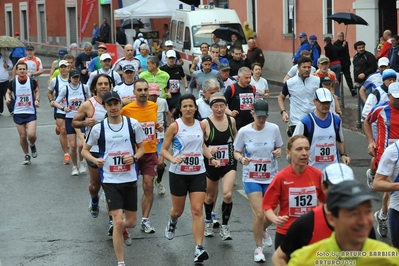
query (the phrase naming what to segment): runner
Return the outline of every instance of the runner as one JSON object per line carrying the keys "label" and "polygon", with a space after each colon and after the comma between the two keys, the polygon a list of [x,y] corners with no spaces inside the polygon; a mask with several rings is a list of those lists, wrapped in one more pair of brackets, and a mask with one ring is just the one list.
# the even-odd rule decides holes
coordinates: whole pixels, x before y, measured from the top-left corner
{"label": "runner", "polygon": [[140,78],[143,79],[149,83],[157,83],[161,89],[161,96],[159,97],[166,99],[170,97],[171,96],[169,90],[170,87],[169,82],[169,78],[170,78],[168,73],[164,71],[159,69],[159,61],[157,57],[155,56],[150,56],[147,60],[147,71],[144,71],[140,73]]}
{"label": "runner", "polygon": [[329,89],[324,88],[320,88],[315,91],[313,103],[317,107],[314,111],[306,116],[299,122],[298,122],[293,135],[303,135],[308,138],[310,145],[310,160],[309,165],[314,167],[322,171],[329,165],[333,163],[342,162],[348,166],[350,163],[350,159],[346,153],[342,126],[342,122],[340,117],[330,112],[330,106],[333,101],[333,97]]}
{"label": "runner", "polygon": [[90,42],[84,42],[82,46],[84,50],[83,52],[79,54],[76,58],[75,64],[75,68],[80,72],[81,76],[81,82],[86,85],[89,78],[89,73],[88,68],[91,62],[94,58],[98,56],[97,52],[91,50],[94,48]]}
{"label": "runner", "polygon": [[[65,112],[65,124],[66,130],[70,151],[71,158],[72,162],[72,171],[71,175],[76,176],[80,174],[85,173],[87,170],[86,166],[83,160],[83,157],[81,153],[84,141],[83,135],[85,132],[85,128],[79,128],[75,129],[72,125],[72,121],[74,117],[77,113],[79,108],[86,100],[90,95],[90,93],[85,85],[80,82],[80,76],[79,71],[75,70],[71,70],[69,73],[69,84],[66,86],[60,88],[59,93],[55,101],[52,102],[53,106],[62,111]],[[81,132],[77,134],[75,130],[79,130]],[[77,158],[79,154],[79,165]],[[65,106],[63,103],[65,100]],[[75,138],[78,136],[78,140]]]}
{"label": "runner", "polygon": [[262,77],[261,76],[262,72],[262,68],[261,64],[257,63],[253,63],[251,67],[252,75],[250,84],[254,86],[255,86],[256,90],[255,96],[255,100],[265,99],[269,98],[269,89],[267,80]]}
{"label": "runner", "polygon": [[203,92],[204,97],[200,97],[196,100],[196,104],[202,120],[210,116],[213,112],[210,106],[210,99],[211,95],[220,91],[220,83],[215,79],[209,79],[204,81],[202,86]]}
{"label": "runner", "polygon": [[133,65],[136,71],[138,74],[141,70],[141,65],[139,60],[135,58],[134,57],[134,50],[132,45],[131,44],[127,44],[126,46],[125,44],[124,50],[125,56],[118,59],[114,64],[112,68],[112,70],[117,72],[119,75],[123,75],[123,66],[128,65],[126,64]]}
{"label": "runner", "polygon": [[[94,78],[90,88],[91,92],[93,96],[87,101],[84,102],[79,108],[77,113],[73,119],[72,124],[73,128],[85,128],[86,132],[90,133],[91,128],[97,123],[105,119],[106,111],[102,104],[103,97],[106,92],[111,90],[111,79],[108,75],[100,74]],[[98,166],[90,161],[88,161],[90,181],[88,187],[91,198],[89,206],[89,210],[93,218],[97,218],[99,214],[99,193],[101,186],[101,180]],[[99,149],[97,145],[93,145],[89,152],[98,159],[99,155]],[[112,221],[112,216],[109,216],[109,227],[113,226]]]}
{"label": "runner", "polygon": [[[194,262],[202,262],[208,259],[209,255],[202,245],[204,234],[203,204],[206,194],[206,177],[203,156],[210,159],[215,165],[215,167],[219,167],[219,161],[214,158],[204,143],[203,134],[203,129],[199,121],[199,113],[195,101],[195,97],[191,94],[183,94],[179,100],[179,106],[173,115],[175,121],[170,126],[166,132],[164,142],[161,149],[161,153],[165,159],[171,162],[169,169],[169,178],[170,190],[172,201],[172,207],[170,211],[170,218],[165,230],[165,237],[170,240],[174,238],[176,226],[178,219],[183,214],[187,193],[189,193],[192,216],[193,217],[192,228],[195,245]],[[173,141],[173,155],[168,151]]]}
{"label": "runner", "polygon": [[227,87],[224,93],[228,106],[225,113],[235,118],[237,130],[244,126],[245,126],[254,121],[254,116],[253,118],[252,112],[256,89],[253,85],[250,84],[251,78],[251,70],[246,67],[241,67],[238,72],[238,82]]}
{"label": "runner", "polygon": [[[59,76],[53,78],[50,83],[48,87],[47,97],[48,97],[51,107],[54,107],[54,119],[56,120],[56,126],[55,130],[57,135],[59,135],[59,139],[61,147],[64,153],[63,164],[67,165],[70,161],[70,155],[68,151],[68,144],[67,133],[65,123],[65,112],[61,109],[54,106],[54,100],[58,97],[60,89],[65,87],[69,84],[68,80],[69,76],[69,63],[65,60],[61,60],[58,67],[60,74]],[[67,104],[65,99],[62,99],[61,103],[60,101],[61,106],[65,108]]]}
{"label": "runner", "polygon": [[269,108],[268,103],[264,100],[259,100],[255,102],[251,111],[254,121],[239,130],[234,142],[234,157],[243,165],[242,174],[243,187],[248,197],[253,213],[253,220],[252,227],[256,248],[254,254],[254,262],[263,262],[266,260],[262,250],[265,245],[272,246],[272,240],[267,230],[272,220],[267,218],[262,208],[262,199],[270,184],[275,177],[278,170],[278,164],[277,160],[281,155],[281,147],[283,144],[281,134],[277,125],[266,121],[268,117]]}
{"label": "runner", "polygon": [[[155,83],[149,83],[149,100],[156,103],[158,105],[157,118],[157,123],[161,125],[166,129],[170,123],[170,113],[167,102],[165,99],[159,97],[161,93],[159,86]],[[157,132],[157,152],[158,156],[157,171],[157,177],[155,180],[155,185],[157,189],[157,194],[160,196],[164,196],[166,191],[162,183],[162,180],[166,164],[164,163],[164,159],[161,153],[161,148],[163,143],[165,130],[161,132]]]}
{"label": "runner", "polygon": [[185,92],[188,93],[188,88],[186,75],[184,73],[182,66],[175,64],[176,60],[176,52],[173,50],[169,50],[166,54],[167,59],[166,64],[159,68],[169,74],[169,90],[171,97],[167,99],[168,107],[171,113],[176,109],[178,104],[178,100],[181,95],[180,90],[180,81],[183,80],[185,88]]}
{"label": "runner", "polygon": [[130,118],[135,118],[141,125],[146,136],[143,142],[145,154],[140,159],[138,162],[139,172],[143,177],[143,186],[142,209],[141,230],[148,234],[155,233],[155,229],[151,225],[149,217],[153,202],[154,179],[157,174],[157,165],[158,161],[156,131],[161,132],[163,131],[163,126],[157,123],[157,113],[158,107],[156,103],[148,100],[149,94],[149,87],[147,82],[143,79],[137,79],[134,84],[134,93],[136,96],[136,100],[122,108],[121,114]]}
{"label": "runner", "polygon": [[[37,112],[36,108],[39,108],[40,104],[40,93],[35,81],[30,78],[27,74],[28,65],[24,62],[18,62],[15,67],[16,76],[10,83],[6,95],[6,104],[11,104],[11,95],[14,94],[16,98],[14,106],[14,114],[13,119],[19,134],[20,144],[25,155],[23,163],[25,165],[31,164],[31,157],[36,158],[38,155],[35,144],[36,142]],[[31,154],[29,156],[29,148],[30,146]],[[30,142],[28,147],[28,140]]]}
{"label": "runner", "polygon": [[[29,43],[26,47],[27,56],[18,60],[18,62],[25,62],[27,65],[27,76],[36,82],[36,87],[39,88],[38,77],[39,76],[43,73],[43,66],[41,61],[40,58],[39,58],[35,56],[35,51],[36,53],[34,46],[30,44]],[[16,69],[14,66],[12,76],[15,77],[16,73]]]}
{"label": "runner", "polygon": [[[399,229],[397,225],[399,224],[399,185],[398,181],[399,169],[399,140],[396,140],[393,144],[387,147],[382,156],[379,163],[376,175],[374,179],[373,186],[374,190],[379,191],[386,192],[384,193],[390,192],[389,217],[389,225],[391,241],[392,246],[399,249]],[[379,210],[373,215],[377,221],[378,219]]]}
{"label": "runner", "polygon": [[50,76],[52,76],[52,75],[56,69],[57,70],[58,70],[60,65],[59,64],[61,60],[63,60],[65,55],[69,53],[68,52],[66,49],[60,49],[58,53],[58,59],[57,59],[52,62],[52,64],[50,72]]}
{"label": "runner", "polygon": [[[294,251],[303,247],[304,246],[317,242],[330,236],[334,229],[326,220],[327,204],[322,204],[297,219],[289,228],[285,238],[281,245],[276,250],[272,257],[273,265],[276,266],[286,266],[291,255]],[[335,163],[326,167],[323,172],[323,179],[322,188],[325,195],[331,187],[338,184],[343,181],[348,180],[354,180],[354,174],[351,168],[344,164]],[[374,233],[374,240],[375,238],[375,231]]]}
{"label": "runner", "polygon": [[112,78],[112,82],[111,84],[112,88],[121,83],[122,83],[122,81],[120,75],[115,71],[111,69],[112,64],[112,60],[111,56],[107,53],[103,53],[100,58],[100,63],[102,67],[102,68],[95,71],[90,74],[87,84],[88,87],[91,87],[92,79],[99,74],[105,74],[111,77]]}
{"label": "runner", "polygon": [[195,56],[193,59],[190,69],[190,73],[193,74],[194,72],[202,69],[202,57],[208,55],[209,51],[209,44],[205,42],[204,42],[200,44],[200,49],[201,53],[199,56]]}
{"label": "runner", "polygon": [[[308,165],[310,154],[310,144],[306,137],[301,135],[297,135],[292,137],[288,140],[286,152],[291,162],[289,166],[278,172],[272,181],[267,190],[263,199],[263,208],[266,212],[266,218],[276,225],[275,250],[279,247],[284,240],[287,231],[291,224],[299,217],[303,215],[317,206],[318,201],[325,203],[325,196],[321,188],[322,178],[322,173],[317,169]],[[280,208],[277,216],[275,210],[279,204]]]}
{"label": "runner", "polygon": [[[306,246],[294,252],[288,264],[292,266],[326,264],[331,263],[331,265],[399,265],[398,254],[398,250],[382,242],[368,238],[369,233],[373,225],[372,205],[371,201],[375,198],[366,186],[356,180],[348,180],[335,185],[328,191],[327,198],[327,222],[334,226],[334,231],[329,238],[322,240],[311,245]],[[383,256],[378,254],[385,254]]]}
{"label": "runner", "polygon": [[[142,142],[145,137],[144,133],[139,124],[135,119],[127,118],[120,115],[121,103],[121,99],[117,93],[110,91],[103,96],[103,104],[107,112],[107,118],[93,127],[89,134],[82,153],[86,159],[90,161],[101,169],[101,176],[102,186],[105,192],[109,209],[115,223],[115,227],[113,231],[113,243],[114,249],[118,262],[118,266],[125,266],[124,257],[123,238],[126,245],[130,246],[132,242],[128,228],[132,228],[136,226],[137,216],[137,174],[135,165],[138,160],[144,154],[144,150]],[[101,146],[99,158],[93,156],[89,150],[94,146]],[[124,142],[116,141],[110,141],[118,138],[126,140]]]}
{"label": "runner", "polygon": [[[66,54],[62,59],[67,61],[69,65],[68,67],[68,71],[75,69],[75,58],[74,56],[70,54]],[[56,69],[50,77],[48,81],[48,84],[50,84],[51,80],[56,77],[60,75],[60,69]]]}
{"label": "runner", "polygon": [[[211,95],[210,100],[210,106],[213,113],[201,122],[201,125],[204,130],[204,140],[214,157],[220,161],[221,168],[215,168],[213,164],[204,158],[205,168],[206,166],[207,185],[206,196],[204,205],[205,207],[205,236],[213,236],[214,218],[212,214],[217,199],[219,179],[222,181],[223,196],[222,211],[222,226],[219,233],[223,240],[232,240],[228,222],[230,218],[233,205],[232,199],[233,189],[235,183],[237,162],[234,158],[233,152],[234,152],[233,144],[234,138],[237,132],[234,119],[227,116],[225,112],[227,104],[223,94],[219,92]],[[218,84],[215,79],[215,84]]]}
{"label": "runner", "polygon": [[132,65],[127,64],[122,68],[123,72],[123,83],[120,84],[115,86],[113,90],[114,91],[118,93],[122,100],[122,104],[123,106],[128,104],[132,102],[136,99],[136,97],[133,91],[133,84],[136,76],[136,72],[134,66]]}
{"label": "runner", "polygon": [[100,63],[100,58],[102,54],[107,53],[107,48],[105,44],[100,44],[99,46],[98,44],[97,50],[98,56],[93,59],[90,63],[90,64],[88,68],[89,75],[96,70],[98,70],[102,68],[101,61]]}

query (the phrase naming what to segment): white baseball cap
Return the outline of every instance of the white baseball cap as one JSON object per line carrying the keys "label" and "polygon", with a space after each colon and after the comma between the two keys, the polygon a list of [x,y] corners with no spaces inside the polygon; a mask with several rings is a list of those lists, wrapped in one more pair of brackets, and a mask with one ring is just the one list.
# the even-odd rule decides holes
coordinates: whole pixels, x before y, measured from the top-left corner
{"label": "white baseball cap", "polygon": [[350,180],[355,180],[353,171],[350,167],[345,164],[341,163],[335,163],[328,166],[323,170],[323,174],[322,178],[323,182],[326,182],[331,184],[334,185],[338,184],[343,181]]}
{"label": "white baseball cap", "polygon": [[101,55],[100,60],[100,61],[104,61],[104,60],[108,59],[112,60],[111,56],[107,53],[105,53]]}
{"label": "white baseball cap", "polygon": [[176,58],[176,52],[173,50],[169,50],[168,52],[167,50],[166,56],[167,58],[172,57]]}
{"label": "white baseball cap", "polygon": [[173,46],[174,45],[172,41],[171,40],[167,40],[166,42],[165,40],[165,46]]}
{"label": "white baseball cap", "polygon": [[388,88],[388,94],[390,94],[395,98],[399,98],[399,84],[398,82],[394,82],[390,84]]}
{"label": "white baseball cap", "polygon": [[378,61],[378,67],[384,66],[388,66],[390,63],[389,59],[386,57],[381,57]]}
{"label": "white baseball cap", "polygon": [[330,91],[331,90],[329,90],[325,88],[320,88],[316,90],[314,94],[314,99],[320,102],[331,102],[333,101],[333,97]]}
{"label": "white baseball cap", "polygon": [[69,64],[67,60],[60,60],[58,66],[61,67],[62,65],[69,66]]}

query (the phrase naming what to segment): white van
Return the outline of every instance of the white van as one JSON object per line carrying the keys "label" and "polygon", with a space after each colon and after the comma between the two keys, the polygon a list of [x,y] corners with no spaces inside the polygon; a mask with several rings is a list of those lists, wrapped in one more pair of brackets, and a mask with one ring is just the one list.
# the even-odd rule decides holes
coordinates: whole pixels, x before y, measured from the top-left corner
{"label": "white van", "polygon": [[[247,44],[240,20],[235,10],[226,8],[218,8],[211,5],[201,5],[197,8],[192,8],[192,10],[182,9],[178,9],[174,11],[171,19],[170,32],[170,39],[174,42],[175,50],[179,52],[184,62],[183,68],[186,75],[190,75],[189,68],[194,57],[200,55],[200,44],[204,42],[208,43],[210,45],[214,43],[212,33],[216,28],[223,27],[229,27],[239,32],[243,37],[241,41],[244,52],[247,52],[248,48]],[[226,41],[230,46],[231,40],[222,40]]]}

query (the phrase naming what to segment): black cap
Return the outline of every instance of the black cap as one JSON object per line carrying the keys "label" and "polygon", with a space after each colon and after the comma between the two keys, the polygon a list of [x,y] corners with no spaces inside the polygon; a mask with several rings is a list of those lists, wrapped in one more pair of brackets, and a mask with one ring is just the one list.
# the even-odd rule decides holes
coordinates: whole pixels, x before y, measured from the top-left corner
{"label": "black cap", "polygon": [[207,61],[212,62],[212,57],[210,55],[206,55],[202,57],[202,62],[206,62]]}
{"label": "black cap", "polygon": [[80,76],[80,74],[78,70],[74,69],[69,72],[69,76],[70,78]]}
{"label": "black cap", "polygon": [[35,50],[34,46],[30,44],[26,45],[26,50]]}
{"label": "black cap", "polygon": [[120,102],[121,102],[121,99],[118,93],[114,91],[107,91],[104,95],[103,97],[102,104],[104,104],[110,101],[111,100],[116,100]]}
{"label": "black cap", "polygon": [[254,104],[253,106],[254,110],[256,116],[268,116],[268,109],[269,111],[268,103],[264,100],[257,100]]}
{"label": "black cap", "polygon": [[133,65],[128,64],[128,65],[123,66],[122,71],[125,72],[130,71],[135,72],[135,69]]}
{"label": "black cap", "polygon": [[374,195],[372,194],[371,190],[362,183],[356,180],[348,180],[339,183],[335,185],[330,188],[327,194],[327,207],[329,211],[338,208],[350,209],[355,207],[360,204],[366,201],[375,199]]}
{"label": "black cap", "polygon": [[219,64],[218,69],[219,70],[225,70],[230,69],[232,68],[228,65],[230,64],[223,63]]}
{"label": "black cap", "polygon": [[324,76],[320,78],[320,83],[323,84],[331,84],[332,82],[332,81],[329,76]]}

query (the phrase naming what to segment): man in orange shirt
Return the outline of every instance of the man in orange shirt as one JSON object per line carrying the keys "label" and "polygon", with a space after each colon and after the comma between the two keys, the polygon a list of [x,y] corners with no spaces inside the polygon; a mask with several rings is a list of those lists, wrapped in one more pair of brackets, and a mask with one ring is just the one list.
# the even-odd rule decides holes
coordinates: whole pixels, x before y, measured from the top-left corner
{"label": "man in orange shirt", "polygon": [[134,82],[134,87],[133,91],[136,97],[136,100],[123,107],[121,111],[121,115],[136,119],[141,125],[146,136],[143,143],[145,153],[138,161],[139,172],[143,175],[143,191],[144,191],[142,199],[142,213],[141,230],[148,234],[156,232],[150,223],[149,216],[153,201],[154,178],[157,176],[157,165],[158,161],[157,148],[156,130],[163,132],[163,126],[157,123],[157,115],[158,105],[154,102],[148,100],[149,94],[149,87],[147,81],[143,79],[139,79]]}

